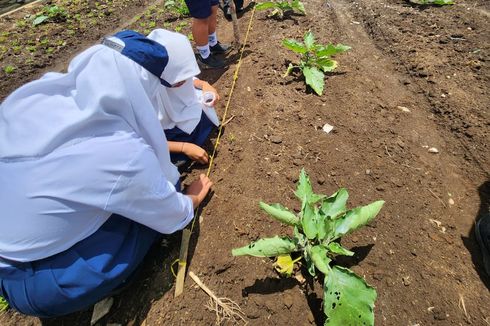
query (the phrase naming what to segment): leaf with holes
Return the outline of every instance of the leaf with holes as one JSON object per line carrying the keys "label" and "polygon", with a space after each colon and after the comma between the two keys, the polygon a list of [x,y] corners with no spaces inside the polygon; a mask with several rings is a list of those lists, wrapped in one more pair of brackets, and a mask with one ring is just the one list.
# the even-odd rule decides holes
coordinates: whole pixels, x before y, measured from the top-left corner
{"label": "leaf with holes", "polygon": [[[247,246],[231,250],[234,256],[247,255],[262,257],[277,257],[273,267],[283,276],[291,276],[294,271],[294,263],[302,258],[302,264],[313,278],[320,272],[324,277],[324,312],[327,316],[326,325],[373,325],[374,321],[373,307],[377,295],[375,289],[370,286],[361,278],[348,269],[332,264],[332,259],[338,255],[351,256],[355,253],[343,247],[335,240],[363,226],[377,215],[384,204],[382,200],[350,210],[347,209],[348,191],[342,188],[329,197],[319,194],[315,194],[309,177],[302,168],[299,178],[295,195],[301,202],[301,210],[299,217],[281,205],[277,204],[269,205],[261,202],[260,207],[269,214],[280,221],[292,226],[293,237],[278,237],[261,239]],[[290,256],[293,251],[298,256],[294,261]]]}
{"label": "leaf with holes", "polygon": [[324,312],[327,317],[325,324],[334,326],[343,325],[364,325],[369,326],[374,325],[374,305],[377,295],[375,289],[367,284],[364,280],[349,269],[338,266],[334,266],[328,275],[324,280],[324,296],[323,300]]}

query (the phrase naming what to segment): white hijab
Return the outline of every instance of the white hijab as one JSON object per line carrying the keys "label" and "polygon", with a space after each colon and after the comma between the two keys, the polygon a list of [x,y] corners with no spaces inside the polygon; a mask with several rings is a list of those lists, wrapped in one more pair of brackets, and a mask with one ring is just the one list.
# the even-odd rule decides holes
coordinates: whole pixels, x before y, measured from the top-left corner
{"label": "white hijab", "polygon": [[179,177],[178,169],[170,162],[168,147],[165,136],[155,113],[157,109],[153,105],[151,100],[161,85],[158,79],[128,58],[103,45],[96,45],[83,52],[73,59],[66,74],[58,73],[48,73],[40,79],[27,84],[13,92],[0,106],[0,158],[4,161],[30,160],[47,155],[59,148],[72,145],[85,139],[123,131],[134,132],[143,139],[154,151],[159,161],[162,172],[171,183],[175,184]]}
{"label": "white hijab", "polygon": [[163,86],[158,87],[154,100],[154,106],[159,108],[157,113],[163,129],[171,129],[176,127],[189,134],[193,131],[199,122],[203,111],[215,125],[219,125],[219,120],[213,108],[208,108],[201,103],[200,92],[197,92],[193,85],[193,77],[197,76],[200,72],[190,43],[186,36],[181,34],[161,29],[155,29],[147,37],[161,44],[166,47],[169,57],[169,61],[161,77],[172,85],[185,80],[185,83],[179,87],[170,88]]}

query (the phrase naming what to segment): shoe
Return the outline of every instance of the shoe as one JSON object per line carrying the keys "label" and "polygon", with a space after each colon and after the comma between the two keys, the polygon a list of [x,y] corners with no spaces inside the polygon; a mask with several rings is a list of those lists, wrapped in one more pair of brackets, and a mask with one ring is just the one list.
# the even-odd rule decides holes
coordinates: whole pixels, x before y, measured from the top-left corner
{"label": "shoe", "polygon": [[231,49],[232,48],[231,45],[223,44],[222,44],[218,41],[216,45],[212,46],[210,46],[210,49],[211,53],[216,54],[224,54],[228,53]]}
{"label": "shoe", "polygon": [[480,246],[483,258],[484,268],[488,276],[490,276],[490,214],[488,214],[483,217],[479,219],[475,226],[476,240]]}
{"label": "shoe", "polygon": [[196,55],[196,59],[198,63],[199,66],[204,69],[221,69],[226,67],[224,61],[218,58],[212,54],[210,54],[208,58],[204,59],[199,53],[197,54]]}

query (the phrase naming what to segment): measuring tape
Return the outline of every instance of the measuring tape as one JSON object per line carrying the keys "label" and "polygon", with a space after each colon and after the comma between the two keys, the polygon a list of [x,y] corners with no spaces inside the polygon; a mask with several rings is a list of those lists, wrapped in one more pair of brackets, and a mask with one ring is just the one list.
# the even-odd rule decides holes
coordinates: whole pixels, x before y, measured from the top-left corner
{"label": "measuring tape", "polygon": [[[189,240],[194,228],[196,220],[198,220],[201,204],[196,209],[196,210],[190,229],[187,228],[183,231],[179,257],[172,263],[171,268],[172,273],[177,279],[176,281],[175,296],[179,295],[183,292],[183,288],[187,261],[187,256]],[[239,59],[234,73],[231,87],[225,108],[221,122],[222,121],[226,121],[227,116],[233,92],[234,92],[240,69],[243,55],[245,47],[247,44],[249,34],[252,24],[255,11],[255,5],[251,14],[243,44],[240,53]],[[210,157],[209,164],[206,175],[209,177],[222,134],[223,128],[223,124],[221,124],[218,129],[218,133],[212,154]],[[178,273],[176,274],[174,270],[174,265],[178,262]]]}

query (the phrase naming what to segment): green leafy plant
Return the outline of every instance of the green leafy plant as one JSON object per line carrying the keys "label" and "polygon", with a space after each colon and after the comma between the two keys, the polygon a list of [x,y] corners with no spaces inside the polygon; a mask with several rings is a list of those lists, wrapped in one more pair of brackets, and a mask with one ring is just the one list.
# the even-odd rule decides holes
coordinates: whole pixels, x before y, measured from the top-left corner
{"label": "green leafy plant", "polygon": [[255,6],[256,10],[266,10],[273,9],[269,16],[277,16],[283,19],[284,13],[289,12],[297,12],[303,15],[306,14],[305,10],[304,5],[301,1],[297,0],[292,0],[291,2],[287,1],[268,1],[259,3]]}
{"label": "green leafy plant", "polygon": [[9,306],[7,301],[2,297],[0,295],[0,312],[2,312],[8,309]]}
{"label": "green leafy plant", "polygon": [[4,72],[7,74],[11,74],[15,71],[15,67],[10,65],[9,65],[5,67],[4,68]]}
{"label": "green leafy plant", "polygon": [[189,16],[190,13],[188,8],[184,0],[166,0],[164,6],[167,9],[179,15],[180,16]]}
{"label": "green leafy plant", "polygon": [[294,39],[284,39],[282,43],[284,47],[301,55],[300,63],[296,65],[290,63],[284,76],[285,77],[289,75],[293,69],[300,69],[304,75],[306,84],[310,86],[318,95],[322,95],[324,87],[324,74],[328,72],[332,72],[338,65],[337,61],[331,59],[331,56],[344,52],[352,48],[342,44],[333,45],[331,43],[327,45],[316,44],[313,32],[309,31],[304,34],[303,42],[300,42]]}
{"label": "green leafy plant", "polygon": [[383,206],[384,201],[380,200],[367,205],[348,210],[346,206],[348,195],[348,191],[342,188],[329,197],[314,193],[308,175],[302,169],[295,194],[301,202],[301,213],[296,214],[279,204],[267,204],[260,201],[260,207],[271,216],[283,223],[293,227],[293,236],[286,236],[260,239],[246,246],[232,250],[232,256],[249,255],[259,257],[278,257],[277,264],[286,275],[291,275],[295,261],[291,257],[291,253],[299,254],[306,264],[307,270],[313,277],[317,276],[317,271],[324,275],[324,287],[323,310],[327,318],[324,325],[374,325],[374,305],[377,295],[376,290],[367,284],[364,279],[348,269],[332,263],[335,256],[340,255],[352,256],[354,253],[343,247],[338,241],[341,237],[361,228],[375,217]]}
{"label": "green leafy plant", "polygon": [[67,17],[68,16],[66,10],[62,8],[57,6],[58,5],[50,5],[52,6],[47,6],[43,7],[42,11],[36,14],[32,22],[33,26],[36,26],[50,21],[55,22],[65,21]]}
{"label": "green leafy plant", "polygon": [[453,5],[455,1],[451,0],[410,0],[408,1],[415,4],[424,5],[441,5],[439,6],[446,5]]}

